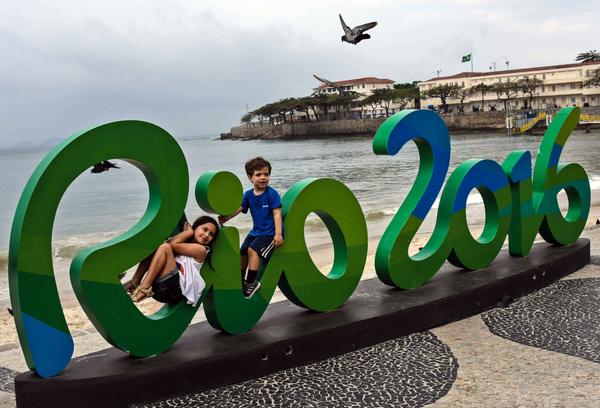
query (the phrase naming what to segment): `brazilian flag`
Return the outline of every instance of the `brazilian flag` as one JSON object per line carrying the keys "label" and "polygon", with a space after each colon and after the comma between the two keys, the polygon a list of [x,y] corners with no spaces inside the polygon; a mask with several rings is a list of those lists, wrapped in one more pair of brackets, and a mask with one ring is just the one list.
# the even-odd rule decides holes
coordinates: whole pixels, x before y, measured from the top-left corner
{"label": "brazilian flag", "polygon": [[471,61],[471,54],[467,54],[469,55],[462,56],[462,63]]}

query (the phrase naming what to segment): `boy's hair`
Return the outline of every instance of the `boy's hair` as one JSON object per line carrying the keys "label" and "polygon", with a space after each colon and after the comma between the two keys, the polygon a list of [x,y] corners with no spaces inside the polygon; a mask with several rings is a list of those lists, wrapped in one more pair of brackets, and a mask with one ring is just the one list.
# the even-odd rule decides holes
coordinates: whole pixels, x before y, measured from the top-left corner
{"label": "boy's hair", "polygon": [[270,175],[271,171],[271,165],[268,161],[261,157],[255,157],[255,158],[248,160],[245,164],[245,169],[248,176],[250,177],[253,175],[254,171],[259,170],[265,167],[267,167]]}

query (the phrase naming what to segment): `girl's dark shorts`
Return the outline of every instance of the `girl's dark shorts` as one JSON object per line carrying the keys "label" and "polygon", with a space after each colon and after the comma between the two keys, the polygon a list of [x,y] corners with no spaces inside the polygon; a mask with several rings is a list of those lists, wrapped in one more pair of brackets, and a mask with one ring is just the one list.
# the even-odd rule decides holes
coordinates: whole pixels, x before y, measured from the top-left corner
{"label": "girl's dark shorts", "polygon": [[154,292],[153,298],[158,301],[164,303],[176,303],[180,301],[182,297],[179,278],[179,272],[177,266],[176,266],[173,271],[166,275],[156,279],[152,284],[152,288]]}

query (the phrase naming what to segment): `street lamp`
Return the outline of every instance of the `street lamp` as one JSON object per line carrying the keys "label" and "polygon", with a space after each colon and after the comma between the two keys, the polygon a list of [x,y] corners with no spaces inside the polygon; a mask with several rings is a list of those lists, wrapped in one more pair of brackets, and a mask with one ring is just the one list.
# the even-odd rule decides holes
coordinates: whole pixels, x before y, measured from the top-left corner
{"label": "street lamp", "polygon": [[506,69],[507,70],[508,70],[510,61],[508,59],[506,56],[500,56],[505,59]]}

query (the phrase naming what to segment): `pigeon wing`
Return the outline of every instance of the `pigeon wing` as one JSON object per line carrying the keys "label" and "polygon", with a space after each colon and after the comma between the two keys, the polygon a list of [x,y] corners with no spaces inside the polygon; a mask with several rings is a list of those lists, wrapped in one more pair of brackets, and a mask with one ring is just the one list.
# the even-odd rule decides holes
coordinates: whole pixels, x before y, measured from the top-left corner
{"label": "pigeon wing", "polygon": [[376,26],[377,24],[377,22],[370,22],[354,27],[352,30],[352,32],[356,35],[362,34],[364,32]]}
{"label": "pigeon wing", "polygon": [[313,77],[317,79],[319,81],[325,84],[330,86],[335,87],[335,84],[333,82],[323,78],[316,76],[318,75],[313,74]]}
{"label": "pigeon wing", "polygon": [[343,29],[345,33],[345,35],[350,36],[352,35],[352,31],[350,27],[345,23],[340,13],[339,15],[340,21]]}

